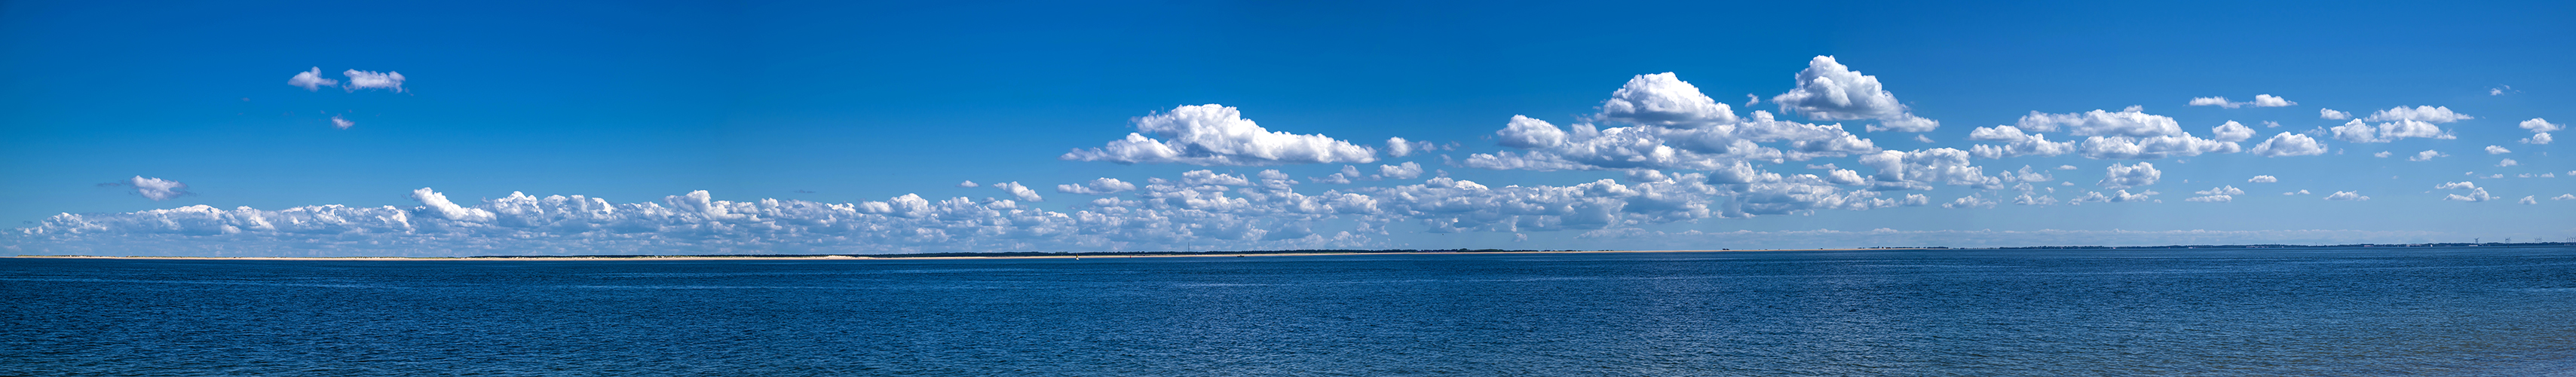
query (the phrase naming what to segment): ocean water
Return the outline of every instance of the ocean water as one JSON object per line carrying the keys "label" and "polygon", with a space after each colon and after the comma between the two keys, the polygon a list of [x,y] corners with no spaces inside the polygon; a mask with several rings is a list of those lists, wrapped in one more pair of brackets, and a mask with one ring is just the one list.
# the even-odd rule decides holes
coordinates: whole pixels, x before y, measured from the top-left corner
{"label": "ocean water", "polygon": [[2576,248],[2488,248],[2435,249],[2076,250],[1394,255],[966,260],[718,261],[260,261],[0,259],[0,375],[1039,375],[1956,375],[2568,375],[2576,366]]}

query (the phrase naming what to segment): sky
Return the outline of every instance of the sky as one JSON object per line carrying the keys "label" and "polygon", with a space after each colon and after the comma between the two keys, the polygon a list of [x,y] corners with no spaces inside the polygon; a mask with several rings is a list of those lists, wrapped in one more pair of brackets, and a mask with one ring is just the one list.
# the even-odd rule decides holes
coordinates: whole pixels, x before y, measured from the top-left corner
{"label": "sky", "polygon": [[1362,249],[1663,249],[2562,241],[2576,236],[2576,169],[2549,139],[2571,121],[2576,3],[2201,2],[1926,4],[1908,2],[1682,3],[1252,2],[412,2],[135,3],[0,1],[0,184],[0,247],[17,254],[288,256]]}

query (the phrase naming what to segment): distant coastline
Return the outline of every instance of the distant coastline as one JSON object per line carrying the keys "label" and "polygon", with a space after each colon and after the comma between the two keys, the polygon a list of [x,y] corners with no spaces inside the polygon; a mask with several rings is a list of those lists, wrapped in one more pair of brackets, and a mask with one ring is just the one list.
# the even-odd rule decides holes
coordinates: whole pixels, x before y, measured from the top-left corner
{"label": "distant coastline", "polygon": [[1488,249],[1283,250],[1263,251],[1149,251],[1127,252],[982,252],[895,254],[725,254],[703,255],[550,255],[439,257],[238,257],[142,256],[39,255],[19,255],[15,258],[83,259],[248,260],[317,261],[363,261],[386,260],[413,261],[591,261],[614,260],[656,261],[765,260],[918,260],[1019,259],[1139,258],[1370,255],[1504,254],[1754,252],[1812,251],[1962,250],[2158,250],[2181,249],[2318,249],[2341,248],[2411,248],[2520,247],[2559,247],[2576,246],[2576,242],[2539,242],[2535,243],[2438,243],[2404,244],[2289,245],[2273,244],[2237,245],[2094,246],[2039,246],[1980,248],[1922,247],[1883,247],[1824,249],[1740,249],[1672,250],[1522,250]]}

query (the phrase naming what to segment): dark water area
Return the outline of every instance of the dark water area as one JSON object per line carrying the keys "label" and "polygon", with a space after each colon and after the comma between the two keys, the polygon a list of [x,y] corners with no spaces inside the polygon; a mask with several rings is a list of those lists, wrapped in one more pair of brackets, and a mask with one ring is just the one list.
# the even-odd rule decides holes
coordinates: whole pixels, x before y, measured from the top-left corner
{"label": "dark water area", "polygon": [[0,259],[0,375],[1200,375],[2500,375],[2568,375],[2576,365],[2576,248],[2489,248],[2436,249],[2068,250],[1402,255],[964,260],[720,261],[262,261]]}

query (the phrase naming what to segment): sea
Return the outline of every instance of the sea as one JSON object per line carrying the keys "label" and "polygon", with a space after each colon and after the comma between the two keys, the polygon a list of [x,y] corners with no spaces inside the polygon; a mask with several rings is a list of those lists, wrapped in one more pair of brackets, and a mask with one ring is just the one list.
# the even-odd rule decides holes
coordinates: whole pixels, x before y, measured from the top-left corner
{"label": "sea", "polygon": [[2131,375],[2204,376],[2571,376],[2576,372],[2576,249],[2561,247],[1979,250],[1301,255],[1232,257],[1087,257],[1079,259],[890,259],[678,261],[307,261],[0,258],[0,376],[293,376],[405,375],[904,376],[2022,376]]}

